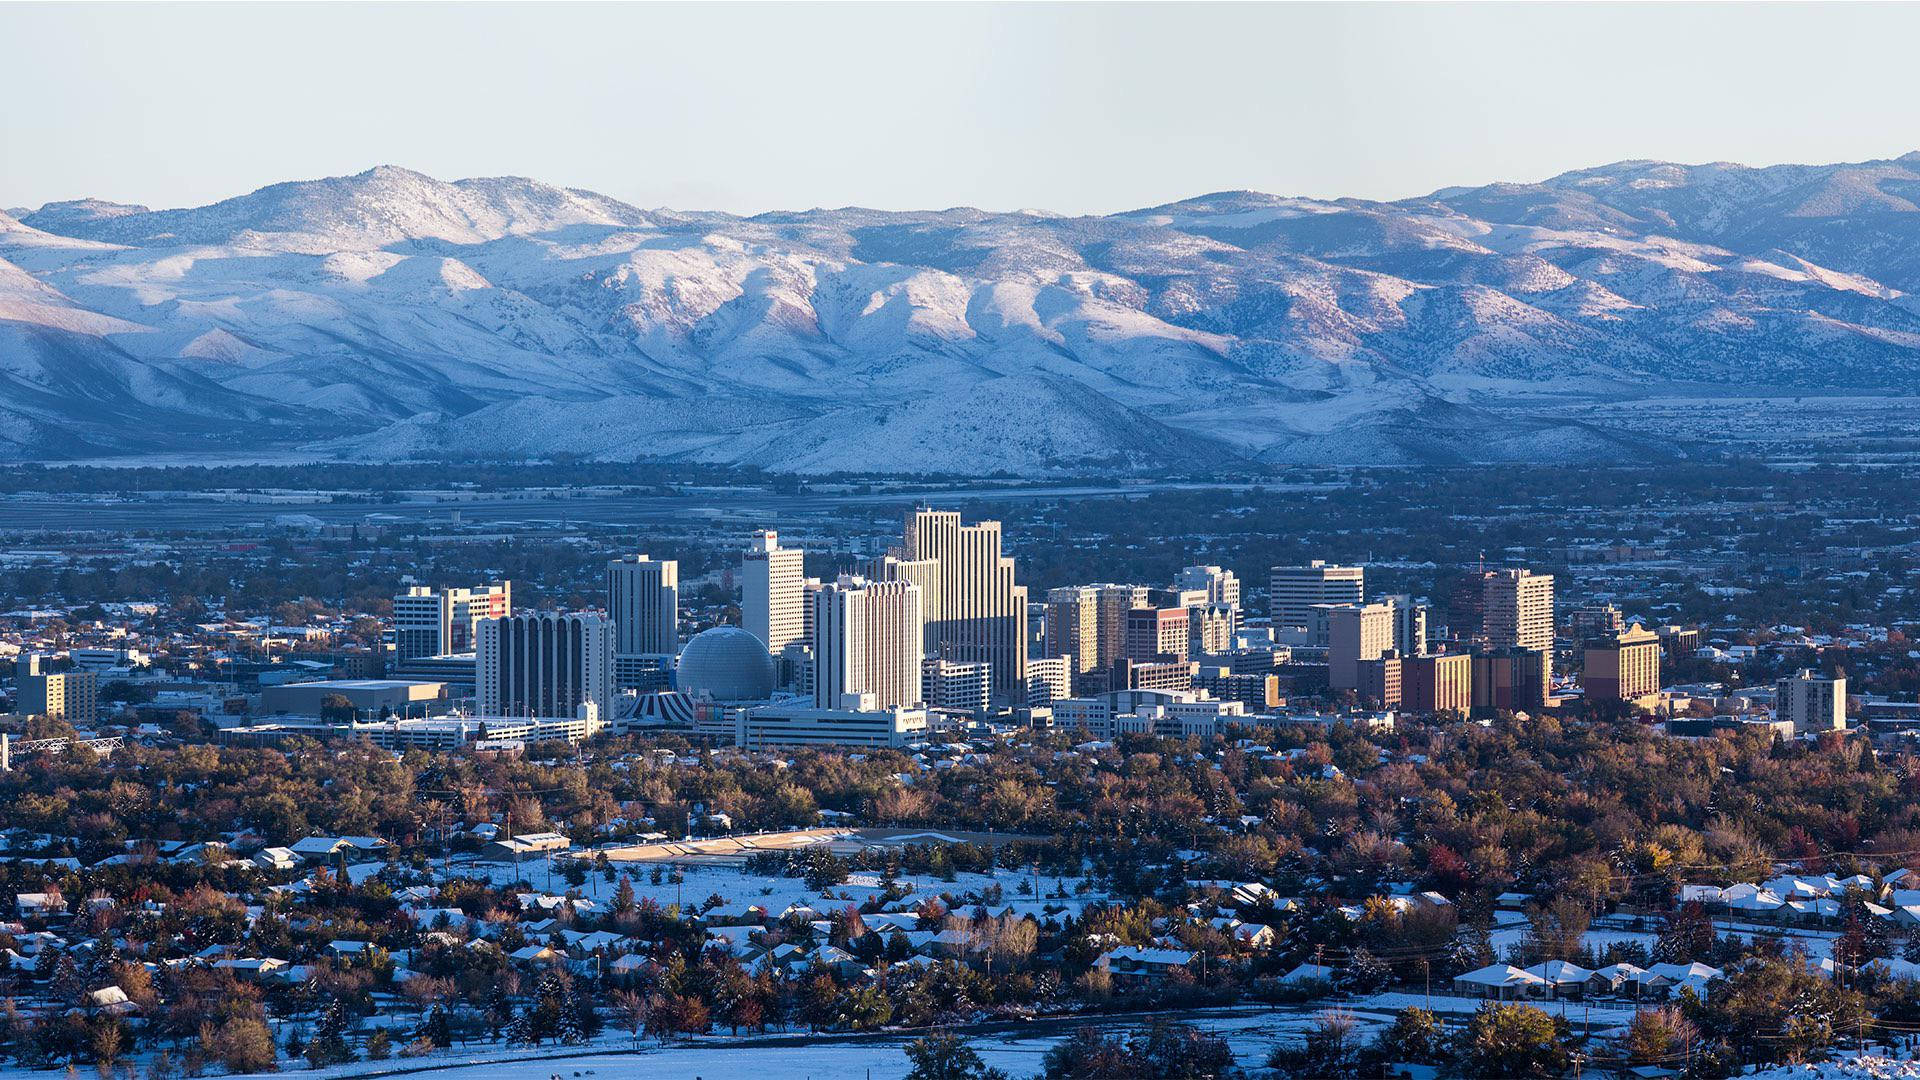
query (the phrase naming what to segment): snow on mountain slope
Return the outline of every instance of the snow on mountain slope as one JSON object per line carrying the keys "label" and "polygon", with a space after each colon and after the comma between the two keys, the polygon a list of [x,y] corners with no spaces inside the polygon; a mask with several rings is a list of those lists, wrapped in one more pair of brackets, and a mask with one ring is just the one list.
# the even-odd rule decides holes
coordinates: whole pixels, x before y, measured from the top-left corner
{"label": "snow on mountain slope", "polygon": [[1224,192],[1103,218],[1033,212],[820,210],[752,216],[641,210],[602,196],[515,177],[444,181],[388,165],[353,176],[285,183],[200,208],[158,210],[82,199],[0,219],[0,444],[21,455],[60,456],[102,448],[286,447],[326,434],[323,451],[349,457],[498,456],[678,457],[804,470],[1056,472],[1099,465],[1147,472],[1206,468],[1233,461],[1450,461],[1544,456],[1635,457],[1651,452],[1633,430],[1595,427],[1542,404],[1677,393],[1907,392],[1920,375],[1920,155],[1856,165],[1749,167],[1628,161],[1530,183],[1448,190],[1394,204]]}

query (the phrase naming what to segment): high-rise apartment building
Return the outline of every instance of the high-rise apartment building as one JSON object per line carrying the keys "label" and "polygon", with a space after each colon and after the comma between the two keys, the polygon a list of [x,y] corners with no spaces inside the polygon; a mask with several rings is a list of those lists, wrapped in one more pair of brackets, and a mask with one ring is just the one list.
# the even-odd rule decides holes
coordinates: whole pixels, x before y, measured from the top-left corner
{"label": "high-rise apartment building", "polygon": [[43,656],[23,651],[17,659],[17,698],[13,711],[25,716],[42,716],[83,727],[93,724],[98,718],[99,686],[98,673],[91,671],[47,672]]}
{"label": "high-rise apartment building", "polygon": [[1796,734],[1844,729],[1846,718],[1846,679],[1844,675],[1824,676],[1803,668],[1794,675],[1780,679],[1776,684],[1775,720],[1792,722]]}
{"label": "high-rise apartment building", "polygon": [[1423,656],[1428,652],[1430,605],[1424,598],[1417,598],[1404,594],[1384,596],[1380,600],[1393,606],[1393,648],[1403,658]]}
{"label": "high-rise apartment building", "polygon": [[1333,565],[1318,559],[1304,566],[1276,566],[1270,570],[1269,611],[1276,636],[1291,643],[1325,643],[1327,629],[1319,605],[1363,604],[1365,598],[1364,567]]}
{"label": "high-rise apartment building", "polygon": [[756,533],[742,559],[742,627],[761,640],[773,655],[781,655],[789,645],[807,640],[806,626],[808,615],[804,584],[804,551],[798,548],[782,547],[774,530]]}
{"label": "high-rise apartment building", "polygon": [[393,598],[393,618],[396,660],[401,663],[418,658],[468,652],[475,650],[475,627],[481,620],[504,617],[512,613],[510,580],[477,587],[437,589],[423,586],[411,587]]}
{"label": "high-rise apartment building", "polygon": [[607,565],[608,610],[615,627],[615,656],[658,655],[675,654],[678,650],[678,566],[675,560],[654,560],[644,553],[611,560]]}
{"label": "high-rise apartment building", "polygon": [[1000,523],[992,520],[964,526],[958,512],[915,510],[906,520],[901,557],[909,561],[932,560],[939,565],[934,579],[938,588],[925,611],[929,652],[951,660],[989,663],[993,670],[994,695],[1010,702],[1025,698],[1027,589],[1016,582],[1014,561],[1002,552]]}
{"label": "high-rise apartment building", "polygon": [[1335,690],[1358,689],[1359,663],[1378,659],[1385,653],[1394,650],[1394,606],[1387,603],[1333,605],[1325,609],[1328,620],[1328,675],[1330,687]]}
{"label": "high-rise apartment building", "polygon": [[834,583],[822,586],[814,596],[814,697],[817,708],[840,709],[848,699],[869,696],[870,704],[861,707],[887,708],[919,704],[923,693],[923,599],[919,587],[907,581],[877,582],[845,574]]}
{"label": "high-rise apartment building", "polygon": [[1237,576],[1221,567],[1212,565],[1196,565],[1183,568],[1175,580],[1175,587],[1182,590],[1201,589],[1206,591],[1208,604],[1238,608],[1241,603],[1241,584]]}
{"label": "high-rise apartment building", "polygon": [[1100,665],[1099,635],[1098,589],[1088,586],[1068,586],[1049,590],[1047,594],[1046,638],[1044,654],[1050,656],[1066,656],[1076,674],[1096,670]]}
{"label": "high-rise apartment building", "polygon": [[1591,639],[1585,644],[1583,687],[1587,701],[1620,701],[1646,707],[1657,701],[1660,689],[1661,644],[1658,635],[1635,624],[1632,628]]}
{"label": "high-rise apartment building", "polygon": [[476,703],[480,717],[571,717],[580,715],[583,706],[593,705],[600,723],[611,719],[614,629],[611,620],[593,613],[520,613],[501,618],[483,620],[477,628]]}
{"label": "high-rise apartment building", "polygon": [[1488,643],[1493,649],[1518,648],[1551,651],[1554,643],[1554,579],[1552,575],[1534,573],[1523,569],[1507,569],[1493,572],[1485,578],[1483,615],[1484,631]]}
{"label": "high-rise apartment building", "polygon": [[1097,668],[1104,670],[1127,656],[1127,631],[1129,611],[1150,606],[1151,589],[1145,586],[1114,584],[1094,585],[1096,592],[1097,637]]}

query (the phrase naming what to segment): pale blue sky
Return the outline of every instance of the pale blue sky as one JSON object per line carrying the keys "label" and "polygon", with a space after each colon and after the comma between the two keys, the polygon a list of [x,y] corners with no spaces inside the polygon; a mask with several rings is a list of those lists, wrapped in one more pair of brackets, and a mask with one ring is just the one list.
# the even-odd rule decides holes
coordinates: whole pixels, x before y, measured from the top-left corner
{"label": "pale blue sky", "polygon": [[87,195],[164,207],[205,203],[277,181],[349,173],[390,162],[444,177],[523,174],[648,205],[745,211],[857,204],[898,209],[966,205],[1104,213],[1232,187],[1317,196],[1403,197],[1447,185],[1530,179],[1627,157],[1762,163],[1887,158],[1920,147],[1913,44],[1920,39],[1920,7],[1888,4],[1182,5],[613,5],[0,4],[0,208]]}

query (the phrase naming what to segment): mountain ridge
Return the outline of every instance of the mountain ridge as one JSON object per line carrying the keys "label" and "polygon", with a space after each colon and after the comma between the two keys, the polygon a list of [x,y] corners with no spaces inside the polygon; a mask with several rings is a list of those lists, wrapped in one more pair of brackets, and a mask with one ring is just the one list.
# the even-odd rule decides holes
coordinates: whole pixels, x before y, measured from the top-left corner
{"label": "mountain ridge", "polygon": [[[1638,396],[1835,393],[1912,394],[1920,372],[1920,152],[1856,164],[1751,166],[1622,161],[1530,182],[1447,188],[1405,200],[1311,199],[1232,189],[1110,215],[848,208],[754,214],[649,209],[520,176],[443,181],[399,166],[266,187],[201,207],[158,210],[95,199],[54,202],[0,223],[0,416],[0,445],[27,457],[301,447],[340,457],[559,453],[624,460],[685,456],[805,471],[1057,473],[1094,467],[1147,474],[1294,462],[1377,463],[1641,457],[1712,451],[1715,440],[1624,428],[1612,404]],[[89,370],[88,386],[154,387],[150,423],[76,392],[64,369]],[[561,432],[569,411],[590,421]]]}

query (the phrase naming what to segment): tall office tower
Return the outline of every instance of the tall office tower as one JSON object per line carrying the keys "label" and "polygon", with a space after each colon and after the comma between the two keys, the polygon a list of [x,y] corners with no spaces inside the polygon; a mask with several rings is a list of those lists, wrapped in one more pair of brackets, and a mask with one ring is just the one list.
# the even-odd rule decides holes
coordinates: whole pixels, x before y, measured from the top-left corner
{"label": "tall office tower", "polygon": [[1403,706],[1411,712],[1436,714],[1449,713],[1464,715],[1471,710],[1473,700],[1472,685],[1473,665],[1471,656],[1465,652],[1405,658],[1402,666]]}
{"label": "tall office tower", "polygon": [[1394,648],[1394,607],[1388,603],[1359,604],[1355,603],[1327,607],[1329,644],[1328,655],[1328,675],[1330,687],[1335,690],[1354,689],[1359,686],[1359,663],[1376,660]]}
{"label": "tall office tower", "polygon": [[1645,707],[1657,702],[1660,686],[1660,665],[1661,645],[1658,635],[1636,624],[1631,628],[1592,638],[1585,644],[1583,683],[1586,701],[1623,701]]}
{"label": "tall office tower", "polygon": [[1270,573],[1269,609],[1275,634],[1293,643],[1317,643],[1326,641],[1326,628],[1317,605],[1364,603],[1365,598],[1364,567],[1333,565],[1320,560],[1314,560],[1305,566],[1275,566]]}
{"label": "tall office tower", "polygon": [[1197,565],[1183,568],[1175,580],[1175,587],[1182,590],[1193,589],[1205,589],[1209,604],[1238,608],[1241,602],[1241,582],[1232,572],[1215,565]]}
{"label": "tall office tower", "polygon": [[804,589],[804,553],[802,549],[782,547],[775,531],[763,531],[756,534],[742,559],[742,627],[760,639],[772,654],[780,656],[789,644],[806,641],[807,604]]}
{"label": "tall office tower", "polygon": [[941,594],[941,564],[935,559],[904,559],[895,554],[888,554],[866,562],[864,576],[874,581],[898,581],[912,584],[920,589],[923,621],[922,633],[923,651],[927,657],[940,654],[931,613]]}
{"label": "tall office tower", "polygon": [[932,560],[938,563],[937,590],[927,611],[929,652],[950,660],[984,662],[992,665],[994,695],[1007,701],[1025,696],[1025,626],[1027,589],[1016,582],[1014,561],[1002,553],[1000,524],[992,520],[964,526],[958,513],[917,509],[906,518],[902,557],[911,561]]}
{"label": "tall office tower", "polygon": [[512,613],[510,580],[477,587],[436,589],[423,586],[411,587],[393,598],[393,616],[397,661],[403,662],[417,658],[472,651],[475,647],[475,626],[480,620],[504,617]]}
{"label": "tall office tower", "polygon": [[1827,677],[1815,674],[1811,669],[1801,669],[1796,675],[1782,678],[1776,684],[1775,719],[1791,721],[1796,734],[1845,728],[1846,716],[1846,678],[1842,675]]}
{"label": "tall office tower", "polygon": [[[812,662],[813,647],[816,639],[816,598],[824,586],[821,580],[816,578],[803,578],[801,592],[803,611],[803,637],[800,643],[808,654],[810,665]],[[790,645],[782,656],[791,655],[794,650]]]}
{"label": "tall office tower", "polygon": [[1448,629],[1452,638],[1464,641],[1483,640],[1485,635],[1485,609],[1487,582],[1494,572],[1476,569],[1469,571],[1454,583],[1448,602]]}
{"label": "tall office tower", "polygon": [[1417,599],[1405,594],[1382,596],[1381,601],[1392,605],[1394,609],[1394,649],[1403,658],[1425,656],[1428,650],[1428,629],[1431,605],[1423,598]]}
{"label": "tall office tower", "polygon": [[615,624],[615,653],[620,656],[673,654],[678,652],[678,568],[675,560],[654,560],[644,554],[627,556],[609,561],[607,569],[609,615]]}
{"label": "tall office tower", "polygon": [[834,583],[822,586],[814,597],[814,700],[817,708],[842,708],[848,696],[871,695],[871,707],[885,708],[918,704],[922,699],[923,623],[922,595],[917,585],[903,581],[877,582],[845,574]]}
{"label": "tall office tower", "polygon": [[1186,607],[1140,608],[1127,611],[1125,658],[1136,663],[1181,660],[1187,659],[1190,651],[1190,618]]}
{"label": "tall office tower", "polygon": [[1127,656],[1127,621],[1130,610],[1149,607],[1151,589],[1144,586],[1112,584],[1094,586],[1096,593],[1097,636],[1096,667],[1104,670]]}
{"label": "tall office tower", "polygon": [[571,717],[580,715],[583,706],[592,705],[602,723],[611,719],[614,628],[611,621],[597,614],[522,613],[479,623],[476,662],[476,707],[481,717]]}
{"label": "tall office tower", "polygon": [[1100,664],[1099,644],[1098,589],[1087,586],[1069,586],[1050,589],[1047,594],[1046,638],[1043,655],[1067,657],[1076,674],[1095,670]]}
{"label": "tall office tower", "polygon": [[1027,605],[1026,622],[1026,632],[1024,645],[1028,658],[1044,654],[1047,641],[1047,603],[1030,601]]}
{"label": "tall office tower", "polygon": [[1489,645],[1496,649],[1517,647],[1551,652],[1554,641],[1554,577],[1521,569],[1509,569],[1495,572],[1485,579],[1484,626]]}
{"label": "tall office tower", "polygon": [[43,657],[38,654],[23,651],[17,659],[17,696],[13,711],[24,716],[42,716],[84,727],[98,720],[98,673],[90,671],[74,671],[56,674],[45,671]]}

